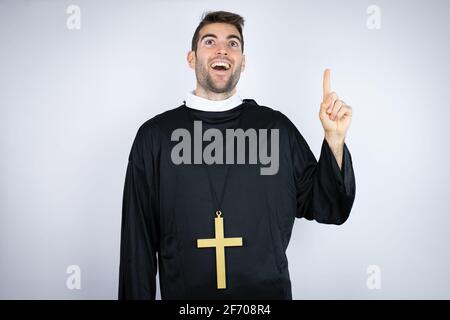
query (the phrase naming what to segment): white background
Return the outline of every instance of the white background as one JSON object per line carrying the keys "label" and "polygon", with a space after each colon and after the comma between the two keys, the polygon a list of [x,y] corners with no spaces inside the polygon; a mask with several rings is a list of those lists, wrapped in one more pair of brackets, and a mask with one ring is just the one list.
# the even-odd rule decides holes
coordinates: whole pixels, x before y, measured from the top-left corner
{"label": "white background", "polygon": [[[450,239],[448,147],[450,46],[448,34],[450,5],[449,1],[230,1],[43,1],[1,1],[0,8],[0,299],[117,299],[122,192],[129,151],[138,127],[156,114],[180,105],[187,92],[195,87],[195,77],[185,60],[194,31],[204,10],[227,10],[241,14],[246,20],[244,31],[247,68],[238,85],[241,96],[281,111],[295,123],[318,158],[324,133],[318,115],[321,97],[323,68],[330,67],[332,88],[353,108],[353,118],[346,142],[352,155],[356,179],[356,199],[349,219],[343,226],[329,226],[303,220],[296,221],[288,251],[289,265],[294,299],[328,298],[337,299],[450,298],[450,252],[447,248]],[[81,10],[81,30],[69,30],[66,25],[68,5],[77,4]],[[77,264],[81,269],[81,290],[68,290],[66,267]],[[381,30],[367,28],[367,8],[374,3],[381,9]],[[371,291],[366,284],[369,265],[378,265],[381,271],[381,289]]]}

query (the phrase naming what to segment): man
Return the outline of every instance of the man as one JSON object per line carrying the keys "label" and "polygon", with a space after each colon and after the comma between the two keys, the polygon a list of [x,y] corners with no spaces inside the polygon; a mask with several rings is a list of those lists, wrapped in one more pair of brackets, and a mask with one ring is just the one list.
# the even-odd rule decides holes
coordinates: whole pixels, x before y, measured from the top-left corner
{"label": "man", "polygon": [[355,198],[355,180],[350,154],[344,142],[353,111],[334,92],[330,92],[330,70],[325,71],[323,81],[323,100],[320,105],[319,117],[325,131],[319,162],[314,156],[303,137],[289,119],[278,111],[258,105],[254,100],[240,98],[236,91],[236,85],[245,66],[243,28],[244,18],[232,13],[220,11],[206,14],[193,35],[192,48],[187,57],[189,66],[195,70],[197,85],[181,106],[158,115],[144,123],[138,131],[130,153],[124,190],[119,289],[119,299],[155,299],[156,274],[159,269],[161,299],[292,299],[291,289],[286,252],[295,218],[303,218],[329,224],[342,224],[347,220]]}

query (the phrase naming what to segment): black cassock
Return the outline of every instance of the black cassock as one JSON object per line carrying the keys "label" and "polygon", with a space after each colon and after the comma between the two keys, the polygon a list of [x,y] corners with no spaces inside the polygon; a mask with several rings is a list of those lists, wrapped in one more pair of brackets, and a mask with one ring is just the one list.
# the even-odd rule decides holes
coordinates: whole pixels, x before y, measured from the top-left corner
{"label": "black cassock", "polygon": [[[355,180],[351,156],[345,144],[341,171],[325,139],[324,138],[318,162],[304,138],[290,120],[280,112],[257,104],[254,100],[246,99],[242,104],[228,111],[210,112],[191,109],[183,105],[158,115],[147,121],[139,128],[130,152],[123,196],[119,288],[119,299],[155,299],[156,273],[159,271],[161,299],[292,299],[291,288],[286,251],[290,238],[295,218],[302,218],[328,224],[342,224],[348,219],[355,197]],[[171,157],[172,148],[179,142],[171,140],[172,132],[179,127],[193,132],[193,119],[202,121],[203,128],[230,128],[279,129],[279,171],[272,175],[260,175],[263,164],[236,164],[173,164]],[[225,168],[229,166],[229,174],[221,207],[225,237],[243,237],[242,246],[225,247],[226,289],[217,289],[216,252],[215,248],[197,248],[197,239],[215,238],[216,207],[205,166],[209,168],[216,194],[221,195],[225,179]]]}

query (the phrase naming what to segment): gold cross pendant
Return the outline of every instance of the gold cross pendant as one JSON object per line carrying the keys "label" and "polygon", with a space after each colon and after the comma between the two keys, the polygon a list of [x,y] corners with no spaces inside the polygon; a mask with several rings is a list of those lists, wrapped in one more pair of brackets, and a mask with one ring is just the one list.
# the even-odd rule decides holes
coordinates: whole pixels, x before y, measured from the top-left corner
{"label": "gold cross pendant", "polygon": [[216,247],[216,258],[217,280],[217,289],[225,289],[226,287],[225,255],[225,247],[242,246],[242,237],[236,238],[224,238],[224,232],[222,212],[217,210],[215,220],[215,238],[209,239],[197,239],[197,248],[209,248]]}

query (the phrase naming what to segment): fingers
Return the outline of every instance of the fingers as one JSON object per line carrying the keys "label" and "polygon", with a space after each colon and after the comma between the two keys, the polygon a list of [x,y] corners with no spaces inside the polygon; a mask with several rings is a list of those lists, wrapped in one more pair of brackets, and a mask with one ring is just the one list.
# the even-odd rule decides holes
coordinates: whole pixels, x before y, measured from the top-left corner
{"label": "fingers", "polygon": [[330,115],[332,105],[338,98],[337,94],[335,92],[331,92],[326,98],[320,105],[320,111],[319,113],[323,116],[321,117],[329,116],[329,113]]}
{"label": "fingers", "polygon": [[352,108],[349,106],[344,104],[340,109],[338,113],[337,114],[336,118],[339,119],[343,118],[345,116],[351,116],[352,114]]}
{"label": "fingers", "polygon": [[337,114],[341,108],[345,103],[341,100],[336,100],[334,103],[333,107],[331,108],[330,117],[331,120],[335,120]]}
{"label": "fingers", "polygon": [[330,115],[334,104],[339,98],[336,92],[331,92],[320,105],[320,112],[323,113],[323,116],[328,115]]}
{"label": "fingers", "polygon": [[331,92],[326,98],[324,102],[323,103],[323,107],[324,107],[327,114],[330,114],[334,105],[335,102],[339,99],[338,95],[334,92]]}
{"label": "fingers", "polygon": [[330,69],[325,69],[323,76],[323,100],[324,102],[330,92]]}
{"label": "fingers", "polygon": [[350,106],[346,105],[344,101],[340,100],[337,100],[335,104],[332,112],[329,116],[332,121],[338,120],[343,118],[345,116],[352,116],[352,109]]}
{"label": "fingers", "polygon": [[352,108],[350,106],[346,105],[344,101],[340,100],[335,100],[335,101],[332,106],[329,107],[327,113],[328,114],[330,119],[332,120],[341,119],[344,115],[348,114],[347,115],[351,116],[352,112]]}
{"label": "fingers", "polygon": [[351,116],[352,111],[350,106],[346,105],[344,101],[338,99],[338,95],[334,92],[330,92],[330,76],[331,70],[327,68],[324,70],[323,79],[323,100],[321,104],[321,112],[320,110],[321,119],[327,115],[333,121],[342,117],[347,114]]}

